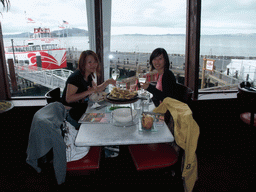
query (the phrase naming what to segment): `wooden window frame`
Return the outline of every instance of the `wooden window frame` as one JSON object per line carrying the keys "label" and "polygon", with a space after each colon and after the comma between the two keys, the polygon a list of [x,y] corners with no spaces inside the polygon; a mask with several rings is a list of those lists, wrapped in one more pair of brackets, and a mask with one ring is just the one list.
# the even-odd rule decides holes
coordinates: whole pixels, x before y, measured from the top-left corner
{"label": "wooden window frame", "polygon": [[[185,69],[185,85],[192,89],[194,92],[193,96],[193,100],[197,100],[198,96],[199,67],[200,43],[201,5],[201,0],[187,0],[186,19],[186,34]],[[96,45],[96,52],[99,56],[101,64],[101,68],[104,69],[104,57],[103,52],[104,54],[103,45],[103,23],[102,4],[102,0],[94,0],[95,12],[95,23]],[[0,99],[4,100],[11,99],[10,89],[9,86],[7,74],[7,70],[4,52],[3,41],[1,41],[0,46],[1,53],[0,54]],[[104,81],[104,70],[101,70],[101,75],[98,80],[98,84]],[[0,39],[3,40],[2,33],[2,29],[0,24]]]}

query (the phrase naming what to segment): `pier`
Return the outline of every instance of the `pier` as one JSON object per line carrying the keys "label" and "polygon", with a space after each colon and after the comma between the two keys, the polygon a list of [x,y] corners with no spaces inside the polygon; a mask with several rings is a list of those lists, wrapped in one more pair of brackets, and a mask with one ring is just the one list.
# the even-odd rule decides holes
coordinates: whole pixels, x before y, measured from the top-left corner
{"label": "pier", "polygon": [[[242,57],[221,56],[205,55],[201,55],[200,60],[200,67],[199,76],[200,82],[202,78],[203,64],[203,60],[206,56],[206,58],[210,58],[215,60],[215,68],[213,72],[206,71],[205,78],[203,87],[205,88],[214,87],[212,86],[218,87],[232,85],[236,85],[242,80],[239,80],[237,74],[232,74],[226,69],[227,65],[231,62],[231,59],[241,59]],[[122,77],[130,77],[135,75],[138,65],[140,65],[140,68],[145,72],[149,71],[150,66],[149,61],[150,53],[131,52],[110,52],[110,70],[116,67],[120,70]],[[183,83],[184,79],[185,69],[185,55],[181,54],[169,54],[170,66],[170,70],[172,70],[176,77],[177,81]],[[78,51],[75,49],[67,49],[67,62],[75,68],[77,67],[77,62],[82,51]],[[227,71],[226,75],[223,71]]]}
{"label": "pier", "polygon": [[[42,69],[38,67],[33,68],[24,66],[21,66],[18,64],[15,65],[15,70],[16,76],[18,80],[19,87],[21,91],[28,89],[28,87],[32,87],[36,84],[46,87],[50,89],[57,87],[60,87],[62,91],[65,87],[65,83],[69,75],[77,68],[78,62],[79,57],[82,51],[78,51],[75,49],[67,49],[67,61],[68,65],[67,69],[62,69],[48,70]],[[215,69],[212,71],[206,71],[205,73],[204,80],[202,80],[203,56],[200,56],[200,67],[199,78],[200,84],[201,90],[222,89],[227,89],[236,88],[238,84],[242,81],[238,76],[238,72],[230,75],[230,71],[225,67],[231,62],[231,58],[221,57],[209,57],[215,60]],[[122,52],[110,52],[110,71],[114,68],[118,68],[121,74],[120,75],[121,79],[130,77],[135,76],[138,65],[145,72],[149,71],[150,67],[149,61],[150,53]],[[183,83],[184,82],[185,68],[185,56],[180,54],[169,54],[170,64],[171,62],[170,69],[175,75],[178,82]],[[203,85],[201,85],[202,81]]]}

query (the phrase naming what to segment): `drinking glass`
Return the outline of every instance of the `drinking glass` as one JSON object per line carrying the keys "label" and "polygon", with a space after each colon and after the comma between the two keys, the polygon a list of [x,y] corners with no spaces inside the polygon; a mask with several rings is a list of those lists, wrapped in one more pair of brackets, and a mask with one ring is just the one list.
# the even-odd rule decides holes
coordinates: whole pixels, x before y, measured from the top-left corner
{"label": "drinking glass", "polygon": [[[145,83],[146,81],[146,74],[142,73],[138,73],[138,82],[141,83]],[[144,93],[144,89],[143,88],[141,92]]]}
{"label": "drinking glass", "polygon": [[120,74],[120,70],[115,68],[116,69],[112,69],[111,76],[114,80],[117,80],[119,78]]}

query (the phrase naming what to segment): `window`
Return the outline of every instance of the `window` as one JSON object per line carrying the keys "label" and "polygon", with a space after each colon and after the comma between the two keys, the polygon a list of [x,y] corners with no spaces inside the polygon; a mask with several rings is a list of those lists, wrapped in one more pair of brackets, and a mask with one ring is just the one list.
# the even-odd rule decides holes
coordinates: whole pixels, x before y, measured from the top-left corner
{"label": "window", "polygon": [[248,80],[256,85],[256,67],[255,46],[256,42],[255,33],[255,1],[251,0],[246,1],[232,0],[227,0],[215,1],[205,0],[202,1],[201,24],[201,34],[200,57],[200,79],[202,78],[203,72],[203,61],[204,57],[208,61],[214,60],[214,68],[211,70],[210,62],[205,66],[210,68],[204,72],[205,78],[202,80],[200,85],[201,91],[231,89],[237,89],[237,86],[240,82]]}
{"label": "window", "polygon": [[[162,47],[166,49],[172,63],[172,69],[180,83],[183,83],[184,73],[186,34],[186,19],[187,1],[164,0],[158,1],[145,0],[137,1],[139,0],[123,1],[113,0],[110,6],[103,7],[103,24],[105,29],[111,22],[111,29],[104,30],[104,43],[110,40],[109,46],[104,47],[104,71],[109,70],[106,60],[110,63],[111,68],[116,66],[121,69],[121,77],[126,77],[133,74],[137,64],[147,67],[150,54],[156,47]],[[255,17],[255,3],[253,0],[241,1],[235,0],[213,1],[206,0],[202,1],[201,20],[200,59],[200,73],[199,75],[200,83],[199,87],[200,91],[207,91],[210,89],[229,89],[237,86],[239,82],[247,80],[255,83],[256,72],[255,65],[256,58],[254,53],[255,37],[254,31],[255,25],[253,21]],[[47,27],[51,27],[52,37],[63,40],[59,48],[67,47],[67,59],[69,62],[66,68],[74,68],[81,50],[91,49],[95,51],[94,46],[95,39],[87,37],[92,32],[95,36],[95,31],[88,30],[87,23],[86,5],[94,2],[89,0],[73,1],[75,2],[51,1],[35,1],[31,4],[23,0],[13,0],[10,12],[4,12],[1,21],[4,37],[4,46],[12,46],[11,39],[13,39],[14,47],[18,45],[25,45],[25,42],[33,31],[34,26],[38,27],[40,23]],[[201,89],[203,69],[203,58],[209,59],[206,69],[202,89]],[[9,34],[25,32],[26,37],[21,37],[8,36]],[[52,18],[47,20],[49,13],[57,11],[58,16]],[[209,71],[211,64],[211,60],[215,60],[213,71]],[[32,51],[32,47],[26,47],[23,51],[28,52]],[[19,10],[18,12],[23,14],[23,17],[16,16],[17,12],[12,10]],[[13,56],[13,48],[8,51],[14,58],[18,55]],[[94,8],[87,6],[87,12],[92,11]],[[46,6],[47,9],[39,10],[40,6]],[[88,18],[88,23],[93,22],[94,18]],[[111,16],[108,16],[106,10],[111,10]],[[107,38],[109,30],[111,33],[111,38]],[[197,64],[192,67],[198,69]],[[190,69],[189,76],[193,75]],[[44,91],[39,94],[44,96]],[[196,0],[190,1],[196,4]],[[27,7],[25,13],[23,7]],[[49,44],[55,44],[52,42],[46,42]],[[70,12],[67,17],[66,11]],[[103,3],[111,1],[104,0]],[[74,14],[69,11],[75,11]],[[25,57],[20,60],[26,60]],[[16,19],[19,24],[15,23]],[[93,24],[90,29],[94,28]]]}
{"label": "window", "polygon": [[[4,44],[4,47],[10,47],[9,49],[5,49],[5,56],[7,60],[15,58],[17,62],[15,65],[16,80],[18,85],[17,91],[10,87],[11,96],[44,96],[46,92],[50,89],[60,85],[65,86],[65,81],[60,75],[53,81],[49,81],[48,75],[42,74],[49,70],[54,72],[51,74],[65,74],[63,73],[56,73],[53,71],[61,70],[75,70],[77,66],[77,61],[81,51],[89,49],[89,43],[87,21],[86,4],[86,0],[67,1],[55,0],[57,1],[46,0],[42,1],[38,0],[31,1],[23,0],[12,0],[10,9],[8,12],[4,11],[2,13],[1,21]],[[51,33],[50,39],[48,36],[49,30]],[[42,67],[42,70],[38,71],[38,67]],[[40,58],[42,64],[38,64]],[[32,68],[31,66],[37,66],[36,68]],[[43,79],[42,77],[47,77],[47,79]],[[33,73],[37,73],[37,75],[33,75]],[[19,67],[21,64],[22,68]],[[67,63],[65,58],[67,58]]]}
{"label": "window", "polygon": [[116,67],[120,69],[120,78],[122,78],[134,75],[138,64],[144,69],[148,70],[149,57],[153,50],[159,47],[165,48],[169,56],[170,61],[172,64],[172,70],[180,83],[184,82],[185,45],[186,37],[186,0],[177,1],[173,0],[162,0],[158,1],[142,0],[125,1],[113,0],[112,1],[111,33],[110,51],[111,49],[110,57],[111,63],[110,68],[112,69]]}

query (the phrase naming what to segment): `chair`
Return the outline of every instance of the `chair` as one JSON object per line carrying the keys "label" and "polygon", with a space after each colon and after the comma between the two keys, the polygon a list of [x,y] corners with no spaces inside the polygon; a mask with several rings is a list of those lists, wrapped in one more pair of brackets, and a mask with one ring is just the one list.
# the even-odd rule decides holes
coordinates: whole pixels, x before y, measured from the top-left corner
{"label": "chair", "polygon": [[237,95],[238,99],[239,102],[242,108],[243,113],[240,114],[240,119],[245,123],[251,126],[256,126],[256,119],[255,115],[256,111],[256,91],[250,88],[253,86],[248,82],[243,82],[238,85],[238,89],[239,91]]}
{"label": "chair", "polygon": [[[102,149],[101,147],[90,147],[90,149],[87,155],[81,159],[80,159],[76,161],[67,162],[66,169],[67,175],[75,176],[76,175],[88,175],[95,172],[99,169]],[[55,101],[60,100],[60,88],[56,88],[52,90],[51,90],[45,95],[47,100],[47,103],[51,103]],[[41,166],[45,166],[47,162],[48,163],[52,162],[53,158],[53,150],[50,150],[47,154],[42,157],[38,159],[38,165]]]}
{"label": "chair", "polygon": [[138,171],[154,169],[158,169],[172,166],[173,165],[177,162],[178,158],[178,154],[177,153],[172,146],[166,143],[165,143],[160,144],[132,145],[129,146],[129,151],[132,157],[134,163]]}
{"label": "chair", "polygon": [[[177,152],[171,144],[167,143],[159,143],[157,144],[152,144],[136,145],[132,145],[128,146],[129,151],[131,155],[137,171],[142,171],[151,170],[169,167],[175,164],[178,160],[178,154]],[[169,111],[166,111],[167,114],[165,118],[165,122],[166,122],[168,126],[173,125],[173,121],[171,122],[171,118]],[[175,175],[175,172],[172,172],[172,175]]]}
{"label": "chair", "polygon": [[193,91],[189,88],[184,85],[183,85],[179,83],[177,83],[176,86],[176,93],[179,101],[181,101],[188,104],[192,101],[192,97]]}
{"label": "chair", "polygon": [[45,94],[45,96],[47,103],[55,102],[56,101],[60,101],[61,97],[60,96],[60,88],[58,87],[56,88],[55,88],[49,91]]}
{"label": "chair", "polygon": [[[170,167],[176,164],[179,159],[179,155],[178,152],[179,150],[176,151],[175,146],[175,144],[171,145],[170,143],[160,143],[158,144],[154,144],[136,145],[132,145],[128,146],[128,147],[137,171],[142,171],[158,169],[163,168]],[[173,127],[173,122],[169,111],[167,111],[165,115],[165,121],[168,126],[169,127]],[[172,175],[175,175],[175,171],[172,171]],[[175,170],[179,167],[177,166],[176,166],[174,170]],[[172,130],[171,129],[172,134],[174,134]]]}
{"label": "chair", "polygon": [[[180,153],[184,152],[174,143],[171,145],[167,143],[162,143],[164,144],[138,145],[133,145],[129,146],[129,151],[132,157],[134,163],[138,171],[144,170],[157,169],[162,168],[169,167],[173,165],[178,162],[181,162],[181,157]],[[189,88],[181,84],[177,83],[177,92],[176,92],[179,99],[181,101],[188,104],[192,101],[192,97],[193,91]],[[166,123],[170,129],[173,135],[174,133],[173,126],[174,128],[172,117],[169,111],[168,110],[165,114],[164,118]]]}
{"label": "chair", "polygon": [[81,159],[76,161],[72,161],[67,163],[67,171],[68,175],[88,175],[95,172],[99,169],[100,160],[101,156],[101,147],[91,147],[88,154],[84,157]]}

